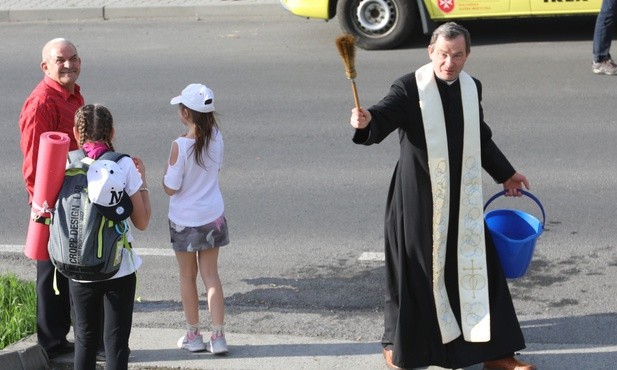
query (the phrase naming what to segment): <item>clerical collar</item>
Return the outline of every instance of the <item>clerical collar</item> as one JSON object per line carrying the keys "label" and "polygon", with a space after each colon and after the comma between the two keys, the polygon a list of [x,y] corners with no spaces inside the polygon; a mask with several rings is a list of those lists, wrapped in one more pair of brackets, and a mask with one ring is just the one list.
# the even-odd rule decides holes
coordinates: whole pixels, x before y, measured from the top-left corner
{"label": "clerical collar", "polygon": [[457,75],[457,78],[451,81],[447,81],[438,77],[437,74],[434,73],[435,80],[441,84],[449,86],[451,86],[457,82],[458,80],[459,82],[459,78]]}
{"label": "clerical collar", "polygon": [[437,78],[441,81],[445,83],[450,86],[456,82],[458,81],[458,76],[455,80],[449,81]]}

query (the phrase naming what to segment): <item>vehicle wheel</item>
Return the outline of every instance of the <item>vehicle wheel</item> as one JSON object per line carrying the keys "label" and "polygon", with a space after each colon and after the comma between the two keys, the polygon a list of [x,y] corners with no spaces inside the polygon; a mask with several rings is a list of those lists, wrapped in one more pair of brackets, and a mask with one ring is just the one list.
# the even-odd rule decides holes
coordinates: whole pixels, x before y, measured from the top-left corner
{"label": "vehicle wheel", "polygon": [[418,22],[418,13],[415,1],[407,0],[339,0],[337,6],[337,14],[341,28],[345,32],[356,36],[356,45],[364,49],[388,49],[397,47],[410,37]]}

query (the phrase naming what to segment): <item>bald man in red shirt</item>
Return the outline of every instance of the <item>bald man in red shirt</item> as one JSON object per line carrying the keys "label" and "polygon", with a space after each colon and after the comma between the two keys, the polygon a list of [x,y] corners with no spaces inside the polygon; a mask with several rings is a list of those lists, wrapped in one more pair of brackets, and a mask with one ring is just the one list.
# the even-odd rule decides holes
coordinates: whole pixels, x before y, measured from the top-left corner
{"label": "bald man in red shirt", "polygon": [[[79,149],[73,133],[75,111],[85,103],[76,82],[81,70],[81,60],[74,44],[64,38],[57,38],[46,43],[42,50],[42,60],[40,66],[44,75],[43,80],[38,84],[24,103],[19,119],[20,136],[20,146],[24,157],[22,171],[30,204],[32,203],[40,137],[43,132],[54,131],[67,133],[71,140],[69,150]],[[37,341],[46,351],[50,358],[73,351],[73,344],[66,339],[71,323],[69,289],[67,278],[58,273],[56,277],[60,295],[55,295],[53,287],[54,267],[50,260],[37,261]]]}

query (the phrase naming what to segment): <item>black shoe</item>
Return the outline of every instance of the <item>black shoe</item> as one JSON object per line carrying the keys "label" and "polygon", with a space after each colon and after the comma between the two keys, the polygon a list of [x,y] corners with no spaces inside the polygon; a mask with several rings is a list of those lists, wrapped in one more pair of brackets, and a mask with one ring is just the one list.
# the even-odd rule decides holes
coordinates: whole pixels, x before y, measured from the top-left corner
{"label": "black shoe", "polygon": [[[99,349],[97,352],[97,354],[96,358],[97,362],[106,362],[106,352],[104,348],[103,349]],[[129,347],[128,351],[130,356],[131,351]]]}
{"label": "black shoe", "polygon": [[47,350],[46,351],[47,355],[49,359],[53,359],[59,356],[69,353],[74,352],[74,343],[72,342],[67,341],[62,344],[58,345]]}

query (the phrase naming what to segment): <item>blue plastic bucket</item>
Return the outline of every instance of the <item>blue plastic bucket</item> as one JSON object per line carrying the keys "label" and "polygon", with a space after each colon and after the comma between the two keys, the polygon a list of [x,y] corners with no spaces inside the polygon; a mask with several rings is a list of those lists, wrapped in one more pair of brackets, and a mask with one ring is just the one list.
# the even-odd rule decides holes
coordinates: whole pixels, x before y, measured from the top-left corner
{"label": "blue plastic bucket", "polygon": [[[531,261],[534,252],[536,241],[543,231],[545,219],[545,212],[543,206],[537,198],[528,192],[521,190],[522,194],[526,195],[535,201],[541,209],[542,213],[543,221],[541,222],[534,216],[519,210],[503,209],[498,209],[487,212],[484,217],[486,223],[495,245],[505,276],[510,279],[518,278],[524,275]],[[496,194],[487,201],[484,207],[485,210],[491,202],[500,196],[505,195],[505,190]]]}

